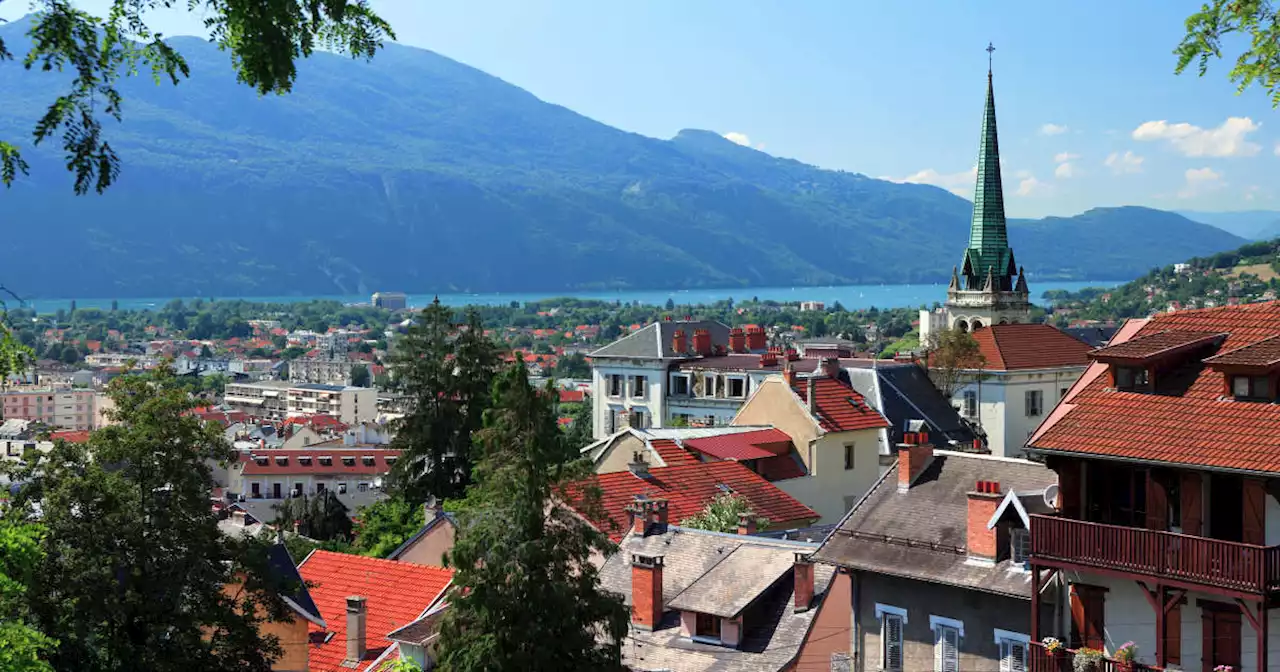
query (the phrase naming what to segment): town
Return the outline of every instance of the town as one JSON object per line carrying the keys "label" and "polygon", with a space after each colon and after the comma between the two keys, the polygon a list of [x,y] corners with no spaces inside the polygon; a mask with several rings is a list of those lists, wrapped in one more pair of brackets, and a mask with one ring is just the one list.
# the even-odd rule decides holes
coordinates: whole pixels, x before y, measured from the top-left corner
{"label": "town", "polygon": [[[1033,279],[1062,269],[1037,268],[1019,246],[1038,233],[1008,214],[996,112],[998,63],[989,43],[971,95],[983,100],[967,238],[948,253],[955,266],[930,298],[912,305],[846,307],[800,285],[793,300],[762,299],[745,285],[736,299],[659,303],[566,296],[488,304],[415,300],[399,286],[361,287],[360,301],[173,298],[140,309],[103,298],[46,311],[0,284],[0,671],[155,670],[326,672],[577,670],[632,672],[1165,672],[1263,672],[1280,668],[1280,608],[1280,378],[1280,238],[1160,265],[1129,281],[1032,293]],[[362,54],[360,34],[383,25],[362,2],[345,18],[317,5],[306,11]],[[249,24],[211,24],[243,60]],[[293,80],[268,87],[251,59],[238,76],[261,91],[287,92]],[[105,153],[94,179],[115,180]],[[332,259],[315,267],[340,277]]]}

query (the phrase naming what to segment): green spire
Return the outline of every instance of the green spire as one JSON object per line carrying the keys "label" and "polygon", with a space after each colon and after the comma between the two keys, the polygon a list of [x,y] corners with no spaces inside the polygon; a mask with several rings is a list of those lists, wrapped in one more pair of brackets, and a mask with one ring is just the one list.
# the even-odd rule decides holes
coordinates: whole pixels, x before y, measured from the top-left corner
{"label": "green spire", "polygon": [[[998,143],[997,126],[991,70],[989,65],[988,83],[979,152],[973,214],[969,241],[962,267],[966,288],[972,290],[981,289],[989,272],[995,275],[997,290],[1011,291],[1013,278],[1017,273],[1012,252],[1009,248],[1003,199]],[[995,48],[988,45],[988,54]]]}

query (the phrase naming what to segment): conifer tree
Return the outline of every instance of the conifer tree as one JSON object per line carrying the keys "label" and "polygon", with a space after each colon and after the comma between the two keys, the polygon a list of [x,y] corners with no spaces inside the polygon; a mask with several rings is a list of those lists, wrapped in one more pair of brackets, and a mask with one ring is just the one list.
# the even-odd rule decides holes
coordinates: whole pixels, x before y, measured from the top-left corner
{"label": "conifer tree", "polygon": [[620,644],[625,635],[628,616],[621,598],[601,591],[597,569],[590,561],[592,554],[612,551],[610,540],[555,502],[562,486],[589,473],[589,464],[564,462],[566,448],[556,425],[552,392],[531,389],[524,368],[518,362],[502,373],[494,384],[493,403],[476,438],[479,457],[475,470],[475,482],[458,508],[459,532],[447,562],[455,569],[455,587],[441,632],[441,665],[447,672],[575,670],[621,670]]}
{"label": "conifer tree", "polygon": [[332,490],[326,490],[310,496],[295,497],[284,500],[277,507],[276,525],[291,530],[297,525],[296,533],[320,541],[351,540],[353,527],[349,509]]}
{"label": "conifer tree", "polygon": [[166,366],[145,375],[126,375],[113,380],[108,389],[117,424],[95,431],[85,445],[60,442],[37,463],[15,474],[21,484],[9,515],[37,517],[44,532],[39,544],[43,559],[33,571],[23,597],[33,626],[44,633],[56,633],[57,643],[46,658],[54,669],[81,672],[153,671],[158,672],[267,672],[280,649],[274,637],[263,636],[258,628],[264,619],[280,620],[290,615],[278,592],[289,587],[274,583],[267,568],[265,543],[248,537],[233,539],[220,534],[210,505],[211,463],[230,461],[234,454],[217,428],[188,413],[194,404]]}

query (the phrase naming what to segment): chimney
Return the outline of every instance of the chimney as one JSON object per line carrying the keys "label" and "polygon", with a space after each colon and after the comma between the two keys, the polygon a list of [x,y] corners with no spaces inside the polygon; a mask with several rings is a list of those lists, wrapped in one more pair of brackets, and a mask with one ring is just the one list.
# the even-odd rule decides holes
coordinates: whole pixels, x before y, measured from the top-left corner
{"label": "chimney", "polygon": [[807,554],[796,552],[794,566],[794,611],[798,613],[808,611],[813,601],[815,587],[814,572],[814,566]]}
{"label": "chimney", "polygon": [[683,354],[687,353],[689,349],[688,338],[686,332],[682,329],[676,329],[673,335],[672,344],[672,348],[676,353]]}
{"label": "chimney", "polygon": [[766,334],[763,327],[753,325],[748,327],[745,334],[747,350],[753,352],[765,350],[766,346]]}
{"label": "chimney", "polygon": [[905,433],[904,438],[904,443],[898,445],[899,456],[898,463],[898,492],[907,492],[915,480],[924,469],[933,459],[933,447],[928,441],[928,433]]}
{"label": "chimney", "polygon": [[817,379],[813,375],[806,379],[806,397],[808,410],[811,415],[816,412],[816,387]]}
{"label": "chimney", "polygon": [[442,502],[433,496],[429,496],[423,505],[424,511],[424,525],[429,524],[435,520],[443,514],[443,509]]}
{"label": "chimney", "polygon": [[832,357],[821,358],[819,363],[821,370],[826,377],[838,380],[841,369],[839,359]]}
{"label": "chimney", "polygon": [[632,625],[638,629],[651,631],[655,629],[661,621],[663,610],[663,575],[664,557],[660,555],[633,554],[631,558],[632,572],[632,595],[631,618]]}
{"label": "chimney", "polygon": [[635,475],[641,478],[648,478],[649,474],[648,468],[649,466],[642,451],[633,451],[633,459],[628,465],[628,469]]}
{"label": "chimney", "polygon": [[347,636],[346,647],[346,657],[343,664],[351,663],[350,667],[356,667],[355,663],[362,661],[367,651],[366,646],[366,627],[367,615],[366,598],[359,596],[348,596],[346,600]]}
{"label": "chimney", "polygon": [[994,563],[1001,547],[1000,528],[989,529],[988,524],[998,508],[1003,496],[998,482],[980,480],[976,482],[974,491],[968,492],[967,548],[970,559]]}
{"label": "chimney", "polygon": [[747,341],[745,333],[741,327],[735,327],[730,329],[729,336],[729,350],[734,353],[743,353],[747,352]]}
{"label": "chimney", "polygon": [[240,510],[236,510],[231,513],[232,522],[238,526],[242,526],[246,525],[246,513]]}
{"label": "chimney", "polygon": [[712,351],[712,342],[709,330],[703,329],[695,329],[693,335],[693,346],[695,353],[703,357],[711,355]]}
{"label": "chimney", "polygon": [[651,536],[665,534],[668,527],[668,503],[666,499],[660,498],[642,498],[638,497],[628,509],[632,516],[632,534],[644,536]]}
{"label": "chimney", "polygon": [[756,533],[757,529],[757,522],[755,516],[750,512],[739,514],[737,534],[742,535],[751,535]]}
{"label": "chimney", "polygon": [[784,380],[788,386],[794,388],[795,382],[795,373],[789,361],[782,359],[782,373]]}

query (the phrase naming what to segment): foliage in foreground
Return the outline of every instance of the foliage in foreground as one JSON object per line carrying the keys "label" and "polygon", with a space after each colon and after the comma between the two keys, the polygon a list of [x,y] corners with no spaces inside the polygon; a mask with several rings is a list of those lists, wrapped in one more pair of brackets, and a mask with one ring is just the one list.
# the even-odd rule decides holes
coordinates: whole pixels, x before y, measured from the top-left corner
{"label": "foliage in foreground", "polygon": [[1174,52],[1177,57],[1176,73],[1181,74],[1194,62],[1200,76],[1206,75],[1211,60],[1222,58],[1224,43],[1236,37],[1248,40],[1248,46],[1238,55],[1228,76],[1241,93],[1252,85],[1261,86],[1269,94],[1273,107],[1280,106],[1280,17],[1272,0],[1212,0],[1202,5],[1201,9],[1187,19],[1185,36]]}
{"label": "foliage in foreground", "polygon": [[746,516],[753,519],[758,530],[766,528],[770,522],[768,518],[756,516],[748,500],[739,493],[722,493],[715,496],[700,512],[681,521],[679,526],[712,531],[729,533],[737,531],[741,517]]}

